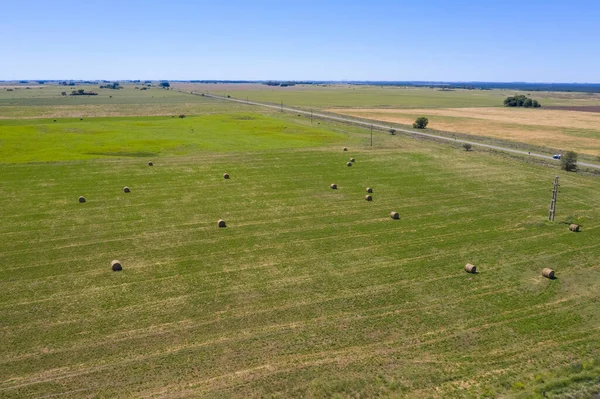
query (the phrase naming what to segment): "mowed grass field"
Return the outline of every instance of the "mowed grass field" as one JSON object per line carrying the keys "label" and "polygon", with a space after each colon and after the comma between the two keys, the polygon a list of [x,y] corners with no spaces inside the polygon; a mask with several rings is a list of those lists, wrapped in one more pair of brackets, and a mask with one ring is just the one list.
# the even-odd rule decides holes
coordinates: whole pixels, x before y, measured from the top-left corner
{"label": "mowed grass field", "polygon": [[515,141],[564,151],[569,150],[592,155],[600,156],[600,113],[594,112],[585,112],[523,108],[519,109],[504,107],[500,108],[464,108],[418,109],[411,110],[401,109],[332,109],[328,111],[346,115],[395,123],[411,126],[415,119],[421,116],[426,116],[429,120],[428,128],[449,132],[463,133]]}
{"label": "mowed grass field", "polygon": [[[304,119],[285,116],[230,112],[189,118],[137,118],[49,121],[5,121],[0,130],[0,217],[0,396],[8,398],[47,397],[399,397],[421,398],[532,397],[590,396],[598,390],[600,367],[600,180],[512,160],[481,152],[469,153],[433,143],[376,133],[374,148],[366,147],[367,131],[323,123],[315,129]],[[555,223],[545,221],[555,174],[562,178]],[[555,268],[558,278],[551,281],[540,276],[543,267]],[[112,259],[121,260],[124,270],[116,274],[109,269]],[[475,263],[480,272],[474,276],[463,271],[466,262]],[[570,221],[582,224],[581,233],[568,232]],[[373,202],[364,201],[366,186],[373,187]],[[23,136],[22,147],[15,149],[14,130]],[[72,133],[71,138],[49,151],[49,145]],[[224,219],[229,227],[218,229],[217,219]],[[391,220],[390,211],[400,212],[400,220]],[[352,168],[345,165],[350,157],[357,159]]]}

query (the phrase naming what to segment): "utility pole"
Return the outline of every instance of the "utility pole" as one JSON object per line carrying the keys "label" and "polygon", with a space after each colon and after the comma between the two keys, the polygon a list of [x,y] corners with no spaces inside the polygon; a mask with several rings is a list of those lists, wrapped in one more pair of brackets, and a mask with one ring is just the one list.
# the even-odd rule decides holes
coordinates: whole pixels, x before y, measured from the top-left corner
{"label": "utility pole", "polygon": [[550,206],[549,215],[548,219],[550,220],[548,221],[554,221],[555,217],[556,205],[558,191],[559,183],[559,176],[555,176],[553,191],[552,198]]}
{"label": "utility pole", "polygon": [[371,125],[370,128],[370,145],[372,148],[373,144],[373,125]]}

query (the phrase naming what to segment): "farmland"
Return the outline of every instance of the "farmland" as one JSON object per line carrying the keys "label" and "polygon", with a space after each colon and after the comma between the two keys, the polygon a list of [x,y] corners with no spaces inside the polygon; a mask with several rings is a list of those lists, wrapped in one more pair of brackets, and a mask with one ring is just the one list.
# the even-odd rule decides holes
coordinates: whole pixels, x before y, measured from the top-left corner
{"label": "farmland", "polygon": [[[59,118],[125,116],[147,116],[189,114],[205,113],[213,104],[200,97],[174,91],[159,89],[155,87],[144,90],[137,89],[135,85],[126,85],[121,90],[101,89],[96,86],[85,85],[79,86],[68,86],[46,85],[42,86],[14,86],[10,88],[0,89],[0,119],[31,118]],[[96,96],[70,96],[71,91],[80,89],[96,92]],[[63,97],[62,92],[68,93]]]}
{"label": "farmland", "polygon": [[[122,108],[144,113],[164,107],[157,116],[100,117],[111,104],[109,94],[83,99],[40,99],[0,106],[14,116],[0,121],[0,354],[0,397],[278,397],[538,397],[590,396],[597,391],[600,372],[600,183],[599,179],[505,158],[495,153],[461,151],[455,147],[376,132],[372,148],[363,129],[274,112],[259,113],[257,109],[164,90],[166,99],[153,103],[147,92],[120,90]],[[554,175],[562,179],[556,222],[546,221]],[[462,270],[466,262],[477,264],[479,274],[467,274]],[[557,280],[542,278],[543,267],[554,268]],[[55,121],[51,119],[62,105],[72,110]],[[122,261],[123,272],[110,271],[113,258]],[[177,118],[183,104],[191,104],[186,118]],[[373,202],[364,201],[366,186],[373,188]],[[79,118],[85,107],[98,107],[89,117]],[[568,231],[569,222],[582,225],[580,234]],[[217,219],[225,219],[227,228],[217,228]],[[400,213],[399,221],[389,218],[392,211]],[[357,159],[351,168],[345,165],[350,157]]]}
{"label": "farmland", "polygon": [[592,155],[600,156],[600,113],[557,110],[535,109],[490,108],[481,108],[405,109],[334,109],[328,110],[331,112],[406,125],[410,126],[417,117],[426,115],[429,120],[428,128],[449,132],[464,133],[479,136],[484,136],[521,142],[550,148],[571,150]]}
{"label": "farmland", "polygon": [[442,90],[438,88],[375,86],[325,85],[321,86],[303,85],[288,87],[274,87],[258,84],[202,84],[176,83],[172,85],[177,89],[185,92],[208,93],[223,96],[231,95],[236,98],[278,104],[282,102],[286,105],[299,107],[320,109],[329,108],[431,108],[496,107],[501,106],[505,97],[517,94],[525,94],[540,100],[543,105],[550,106],[600,106],[600,94],[560,92],[517,92],[509,90]]}

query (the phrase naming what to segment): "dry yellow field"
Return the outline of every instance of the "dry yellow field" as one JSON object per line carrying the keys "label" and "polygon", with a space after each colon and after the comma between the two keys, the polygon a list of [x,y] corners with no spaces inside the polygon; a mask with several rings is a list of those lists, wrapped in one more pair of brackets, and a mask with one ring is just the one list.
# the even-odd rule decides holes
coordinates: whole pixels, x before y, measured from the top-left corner
{"label": "dry yellow field", "polygon": [[563,150],[572,150],[593,155],[600,155],[600,113],[561,110],[494,108],[454,108],[432,109],[329,109],[330,112],[394,123],[411,125],[417,116],[425,116],[429,118],[428,128],[437,130],[506,139],[516,141]]}

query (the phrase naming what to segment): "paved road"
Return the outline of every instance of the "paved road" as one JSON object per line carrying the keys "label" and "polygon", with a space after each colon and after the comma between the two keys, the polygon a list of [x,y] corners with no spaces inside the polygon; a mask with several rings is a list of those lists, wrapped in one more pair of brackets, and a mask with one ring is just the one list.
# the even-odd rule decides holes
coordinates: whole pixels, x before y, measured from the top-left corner
{"label": "paved road", "polygon": [[[468,143],[474,146],[482,147],[523,155],[527,155],[533,157],[553,160],[552,156],[527,152],[519,150],[486,144],[443,136],[412,130],[398,128],[390,126],[353,119],[351,118],[311,112],[297,109],[269,104],[224,97],[210,94],[203,94],[207,97],[241,103],[251,105],[266,107],[306,115],[311,115],[316,118],[333,120],[341,122],[361,125],[367,127],[372,127],[376,129],[388,131],[393,128],[398,132],[402,132],[417,135],[448,141],[460,143]],[[578,166],[583,166],[591,168],[600,169],[600,165],[578,162]]]}

